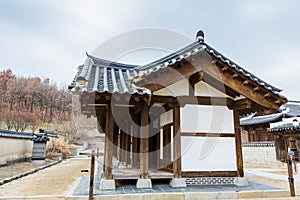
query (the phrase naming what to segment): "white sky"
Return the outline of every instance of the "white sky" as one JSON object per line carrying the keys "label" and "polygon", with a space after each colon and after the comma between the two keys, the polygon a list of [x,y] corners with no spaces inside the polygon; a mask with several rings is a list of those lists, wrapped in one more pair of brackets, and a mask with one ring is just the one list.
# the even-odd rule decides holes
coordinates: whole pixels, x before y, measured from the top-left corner
{"label": "white sky", "polygon": [[[300,100],[300,82],[299,78],[300,70],[300,24],[300,1],[294,0],[260,0],[204,1],[200,0],[190,1],[175,1],[171,0],[151,1],[120,1],[64,0],[22,0],[0,0],[0,70],[11,68],[15,74],[38,76],[55,80],[60,83],[69,84],[75,75],[77,66],[83,63],[85,58],[85,52],[91,52],[99,45],[114,36],[124,32],[139,28],[154,27],[173,30],[193,39],[198,30],[202,29],[205,33],[205,41],[232,60],[274,86],[283,89],[283,93],[289,100]],[[145,56],[145,62],[150,60],[149,56]],[[157,52],[150,55],[159,56]]]}

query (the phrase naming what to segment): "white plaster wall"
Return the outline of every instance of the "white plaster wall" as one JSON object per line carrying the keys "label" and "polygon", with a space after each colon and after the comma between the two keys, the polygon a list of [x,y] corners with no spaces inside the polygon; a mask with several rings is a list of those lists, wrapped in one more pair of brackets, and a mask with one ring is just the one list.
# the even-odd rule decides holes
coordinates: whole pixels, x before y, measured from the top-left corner
{"label": "white plaster wall", "polygon": [[199,137],[181,136],[182,162],[182,171],[237,171],[236,164],[235,141],[235,138],[207,137]]}
{"label": "white plaster wall", "polygon": [[[223,93],[209,85],[202,81],[197,83],[196,82],[194,89],[195,96],[199,96],[214,97],[226,97],[227,95]],[[225,93],[225,89],[224,87],[224,91]]]}
{"label": "white plaster wall", "polygon": [[157,91],[153,92],[154,95],[167,96],[184,96],[189,95],[189,83],[187,79],[183,79],[171,85]]}
{"label": "white plaster wall", "polygon": [[173,122],[173,109],[169,110],[169,111],[162,114],[160,118],[160,125],[163,126],[165,125]]}
{"label": "white plaster wall", "polygon": [[181,109],[181,132],[188,132],[195,133],[193,132],[212,133],[234,133],[233,111],[229,110],[226,106],[215,106],[195,105],[187,105]]}
{"label": "white plaster wall", "polygon": [[24,158],[27,158],[32,156],[33,141],[26,139],[10,138],[4,137],[0,137],[0,166],[1,164],[5,164],[9,161],[12,161]]}

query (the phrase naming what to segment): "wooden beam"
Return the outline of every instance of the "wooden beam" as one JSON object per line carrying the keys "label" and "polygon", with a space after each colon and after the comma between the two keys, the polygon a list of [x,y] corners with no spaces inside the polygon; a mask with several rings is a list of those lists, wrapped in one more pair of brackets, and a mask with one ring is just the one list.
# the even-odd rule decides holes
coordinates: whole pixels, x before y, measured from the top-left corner
{"label": "wooden beam", "polygon": [[260,88],[258,87],[256,87],[252,90],[256,92],[260,90]]}
{"label": "wooden beam", "polygon": [[239,112],[236,110],[233,111],[234,117],[234,125],[235,135],[236,153],[236,157],[238,177],[244,177],[243,161],[242,150],[241,134],[240,125]]}
{"label": "wooden beam", "polygon": [[114,121],[111,108],[111,104],[109,104],[107,110],[106,124],[105,139],[105,143],[104,160],[104,164],[103,168],[104,174],[104,179],[107,180],[111,180],[112,178],[112,154],[113,150],[112,145],[114,129]]}
{"label": "wooden beam", "polygon": [[181,133],[181,136],[199,137],[235,137],[235,134],[233,133],[191,133],[183,132],[185,133]]}
{"label": "wooden beam", "polygon": [[192,172],[186,171],[184,172],[182,172],[182,177],[186,178],[193,177],[237,177],[237,171],[206,171],[196,172],[190,171]]}
{"label": "wooden beam", "polygon": [[232,106],[234,102],[233,99],[224,97],[208,97],[190,96],[182,96],[177,98],[181,106],[183,106],[186,104],[206,105],[210,105],[227,106]]}
{"label": "wooden beam", "polygon": [[248,85],[250,83],[248,82],[250,81],[246,80],[244,82],[243,80],[243,85]]}
{"label": "wooden beam", "polygon": [[177,105],[173,108],[173,122],[174,120],[173,129],[173,169],[174,178],[181,178],[182,176],[181,156],[181,140],[180,121],[180,107],[181,106]]}
{"label": "wooden beam", "polygon": [[238,110],[250,109],[252,104],[251,105],[251,100],[250,100],[246,98],[244,99],[236,100],[233,105],[233,109]]}
{"label": "wooden beam", "polygon": [[237,78],[238,76],[237,72],[236,74],[235,72],[232,77],[233,78]]}
{"label": "wooden beam", "polygon": [[140,136],[141,134],[140,143],[140,178],[143,179],[148,179],[149,177],[148,169],[149,163],[149,155],[148,157],[149,146],[148,139],[149,141],[149,136],[148,117],[148,105],[145,103],[142,108],[141,115],[141,131]]}
{"label": "wooden beam", "polygon": [[257,103],[262,106],[268,108],[272,108],[277,109],[280,107],[271,101],[270,101],[265,98],[263,93],[259,92],[253,92],[253,88],[248,86],[250,85],[249,84],[245,86],[242,82],[237,79],[232,79],[232,77],[231,73],[221,73],[214,69],[211,69],[207,68],[206,72],[212,76],[218,77],[218,79],[223,81],[224,84],[233,89],[239,93]]}

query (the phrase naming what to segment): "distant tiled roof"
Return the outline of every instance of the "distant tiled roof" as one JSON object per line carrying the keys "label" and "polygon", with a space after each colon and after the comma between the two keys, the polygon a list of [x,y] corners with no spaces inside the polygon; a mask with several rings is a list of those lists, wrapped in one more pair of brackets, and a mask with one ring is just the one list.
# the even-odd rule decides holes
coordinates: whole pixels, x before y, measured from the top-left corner
{"label": "distant tiled roof", "polygon": [[258,124],[274,122],[274,121],[279,120],[282,118],[283,114],[281,113],[275,113],[277,114],[273,114],[260,116],[244,119],[242,118],[240,121],[240,125],[243,126],[253,125]]}
{"label": "distant tiled roof", "polygon": [[49,137],[48,139],[47,134],[43,133],[38,133],[34,135],[32,139],[34,142],[45,142],[49,141]]}
{"label": "distant tiled roof", "polygon": [[7,137],[16,138],[27,139],[31,139],[33,138],[33,134],[28,133],[20,132],[5,130],[0,130],[0,137]]}
{"label": "distant tiled roof", "polygon": [[285,134],[294,133],[300,134],[300,128],[299,123],[285,123],[287,124],[282,124],[278,126],[273,127],[268,129],[268,132],[279,133]]}
{"label": "distant tiled roof", "polygon": [[[183,48],[162,58],[148,64],[142,66],[125,64],[108,61],[88,55],[84,65],[78,67],[78,70],[74,80],[69,88],[74,92],[94,92],[96,91],[101,93],[106,92],[112,93],[116,92],[121,93],[131,93],[129,94],[137,93],[142,94],[149,93],[148,89],[135,87],[131,82],[131,79],[142,76],[146,76],[161,69],[169,66],[188,58],[192,55],[205,51],[215,58],[219,60],[233,69],[239,74],[249,78],[269,91],[282,97],[279,93],[281,90],[265,82],[261,79],[249,72],[226,57],[204,42],[202,38]],[[81,85],[77,84],[81,81]]]}
{"label": "distant tiled roof", "polygon": [[284,115],[287,117],[300,117],[300,105],[298,104],[299,105],[295,104],[290,104],[288,103],[282,106],[286,109],[288,109],[288,110],[286,113],[283,109],[282,112],[286,114]]}

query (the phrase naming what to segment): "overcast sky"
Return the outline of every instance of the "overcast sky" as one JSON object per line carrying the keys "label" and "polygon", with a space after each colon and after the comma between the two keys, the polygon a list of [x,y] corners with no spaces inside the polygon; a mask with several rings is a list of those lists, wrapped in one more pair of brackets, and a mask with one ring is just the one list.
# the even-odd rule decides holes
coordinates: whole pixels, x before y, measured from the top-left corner
{"label": "overcast sky", "polygon": [[205,41],[235,62],[242,66],[267,82],[284,90],[282,94],[286,95],[291,100],[300,100],[300,60],[300,1],[294,0],[268,0],[204,1],[200,0],[188,1],[163,0],[157,1],[128,1],[54,0],[0,0],[0,70],[11,68],[15,74],[37,76],[54,80],[60,83],[69,84],[75,75],[77,66],[83,63],[85,58],[85,52],[91,52],[100,44],[121,33],[139,28],[154,27],[172,30],[193,39],[198,30],[202,29],[205,33]]}

